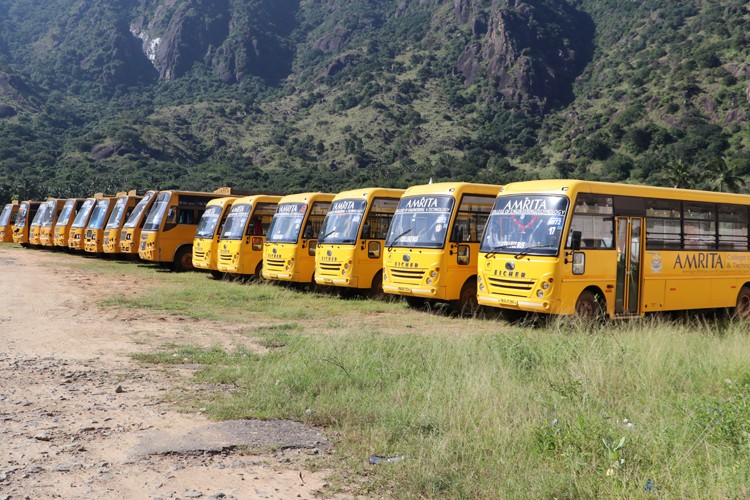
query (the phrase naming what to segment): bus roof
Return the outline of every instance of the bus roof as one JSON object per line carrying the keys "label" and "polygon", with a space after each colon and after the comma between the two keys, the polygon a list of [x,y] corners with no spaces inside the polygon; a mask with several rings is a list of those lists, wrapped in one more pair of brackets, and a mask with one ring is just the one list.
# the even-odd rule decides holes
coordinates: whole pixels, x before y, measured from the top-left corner
{"label": "bus roof", "polygon": [[744,195],[732,193],[684,189],[619,183],[614,183],[565,179],[555,179],[551,180],[541,180],[510,183],[502,189],[501,194],[519,193],[533,193],[537,192],[550,193],[577,192],[581,191],[596,194],[604,194],[646,198],[654,198],[722,203],[750,204],[750,195]]}
{"label": "bus roof", "polygon": [[231,205],[232,204],[239,199],[241,199],[236,196],[224,196],[226,197],[215,198],[210,200],[207,204],[207,206],[218,206],[223,207],[227,205]]}
{"label": "bus roof", "polygon": [[282,195],[270,195],[261,194],[257,195],[246,196],[239,198],[235,202],[235,204],[265,203],[278,203],[282,199]]}
{"label": "bus roof", "polygon": [[445,182],[441,183],[426,184],[409,187],[402,196],[407,196],[425,194],[435,194],[458,195],[468,192],[472,194],[488,195],[495,196],[500,192],[502,186],[498,185],[482,184],[459,182]]}
{"label": "bus roof", "polygon": [[366,187],[339,192],[334,199],[335,200],[358,198],[368,198],[376,196],[394,198],[400,198],[406,190],[400,189],[373,187]]}
{"label": "bus roof", "polygon": [[332,201],[335,195],[331,193],[312,192],[293,194],[282,197],[279,203],[307,203],[319,201],[328,202]]}

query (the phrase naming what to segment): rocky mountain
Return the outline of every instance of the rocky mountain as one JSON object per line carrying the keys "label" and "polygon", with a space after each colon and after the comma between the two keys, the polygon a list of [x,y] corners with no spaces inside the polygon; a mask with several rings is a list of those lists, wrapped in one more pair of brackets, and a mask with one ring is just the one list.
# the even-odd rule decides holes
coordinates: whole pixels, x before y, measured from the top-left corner
{"label": "rocky mountain", "polygon": [[431,177],[499,182],[537,177],[571,176],[712,188],[716,183],[699,173],[722,168],[740,190],[750,169],[747,124],[750,100],[749,12],[740,0],[670,2],[661,0],[265,0],[0,0],[0,198],[79,194],[92,190],[174,186],[208,188],[226,184],[266,186],[274,190],[335,189],[374,183],[405,186]]}

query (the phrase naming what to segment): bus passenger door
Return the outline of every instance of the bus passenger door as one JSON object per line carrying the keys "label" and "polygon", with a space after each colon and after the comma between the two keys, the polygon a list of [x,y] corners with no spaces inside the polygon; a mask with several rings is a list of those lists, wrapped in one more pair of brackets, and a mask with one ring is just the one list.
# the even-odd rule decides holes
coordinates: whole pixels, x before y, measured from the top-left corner
{"label": "bus passenger door", "polygon": [[640,310],[639,303],[642,269],[642,223],[643,219],[639,217],[616,217],[617,226],[616,230],[617,238],[617,274],[616,281],[615,314],[620,315],[638,315]]}

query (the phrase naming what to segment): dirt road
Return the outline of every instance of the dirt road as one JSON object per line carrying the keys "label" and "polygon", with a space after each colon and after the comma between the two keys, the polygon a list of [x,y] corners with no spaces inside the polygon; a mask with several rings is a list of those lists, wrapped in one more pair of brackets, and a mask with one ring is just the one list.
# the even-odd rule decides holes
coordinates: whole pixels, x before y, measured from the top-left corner
{"label": "dirt road", "polygon": [[199,414],[179,413],[173,400],[176,388],[186,383],[192,369],[147,368],[132,361],[128,355],[156,348],[170,341],[200,345],[238,345],[237,326],[192,320],[188,325],[176,318],[100,309],[95,304],[109,293],[133,293],[140,283],[131,283],[132,276],[106,276],[70,267],[71,258],[46,251],[0,246],[0,500],[23,498],[240,498],[309,498],[326,491],[326,472],[309,472],[309,465],[332,451],[321,431],[291,422],[265,422],[239,421],[213,424]]}

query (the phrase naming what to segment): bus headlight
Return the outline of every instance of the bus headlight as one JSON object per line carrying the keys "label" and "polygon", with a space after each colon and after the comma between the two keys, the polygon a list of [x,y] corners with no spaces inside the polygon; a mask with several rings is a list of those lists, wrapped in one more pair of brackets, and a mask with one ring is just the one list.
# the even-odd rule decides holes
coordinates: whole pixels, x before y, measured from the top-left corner
{"label": "bus headlight", "polygon": [[432,278],[428,278],[426,281],[427,284],[430,285],[434,282],[433,281]]}
{"label": "bus headlight", "polygon": [[480,282],[478,287],[480,291],[484,292],[485,288],[484,284]]}
{"label": "bus headlight", "polygon": [[544,290],[548,290],[550,286],[550,284],[548,282],[544,281],[543,283],[542,281],[541,288]]}
{"label": "bus headlight", "polygon": [[288,271],[292,269],[294,266],[294,260],[293,258],[288,261],[285,269]]}
{"label": "bus headlight", "polygon": [[383,282],[387,282],[389,278],[388,279],[388,274],[385,272],[383,272]]}
{"label": "bus headlight", "polygon": [[537,292],[537,296],[538,298],[542,298],[544,294],[544,291],[542,290],[538,290]]}

